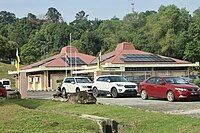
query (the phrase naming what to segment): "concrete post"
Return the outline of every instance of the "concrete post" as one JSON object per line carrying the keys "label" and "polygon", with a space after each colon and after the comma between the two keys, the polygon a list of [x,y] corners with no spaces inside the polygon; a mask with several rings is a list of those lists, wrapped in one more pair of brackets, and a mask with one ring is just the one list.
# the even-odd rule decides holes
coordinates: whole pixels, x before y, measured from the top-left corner
{"label": "concrete post", "polygon": [[20,72],[19,85],[20,85],[19,88],[22,100],[24,98],[26,98],[28,97],[27,90],[27,79],[26,72]]}

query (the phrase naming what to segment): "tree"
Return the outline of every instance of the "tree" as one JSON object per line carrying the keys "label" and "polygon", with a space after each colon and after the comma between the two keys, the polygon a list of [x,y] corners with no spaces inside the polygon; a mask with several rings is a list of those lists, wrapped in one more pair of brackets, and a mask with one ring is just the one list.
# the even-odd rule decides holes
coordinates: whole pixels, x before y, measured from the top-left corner
{"label": "tree", "polygon": [[76,12],[76,17],[75,15],[76,21],[87,20],[87,19],[89,15],[84,12],[85,11],[81,11],[77,13]]}
{"label": "tree", "polygon": [[0,23],[6,23],[4,24],[14,23],[16,21],[16,17],[14,13],[12,13],[5,11],[1,11],[0,14]]}
{"label": "tree", "polygon": [[188,40],[189,40],[186,46],[186,49],[184,53],[184,59],[185,59],[192,62],[198,62],[196,61],[200,62],[200,51],[199,53],[200,49],[200,8],[196,10],[195,10],[194,14],[192,18],[192,22],[190,24],[188,31]]}
{"label": "tree", "polygon": [[64,21],[63,20],[62,16],[61,15],[58,11],[58,10],[52,7],[51,7],[49,8],[48,9],[48,10],[45,16],[46,16],[47,21],[49,22],[56,23]]}
{"label": "tree", "polygon": [[20,58],[24,65],[25,64],[30,64],[34,62],[39,60],[38,56],[39,57],[41,56],[40,51],[41,51],[37,46],[28,44],[26,44],[22,46],[20,54]]}
{"label": "tree", "polygon": [[91,55],[95,55],[93,56],[97,55],[97,53],[101,50],[101,46],[103,42],[103,41],[99,36],[97,33],[93,32],[86,31],[81,37],[79,43],[76,42],[75,45],[79,50],[80,52]]}
{"label": "tree", "polygon": [[15,58],[15,51],[17,47],[17,43],[12,41],[9,41],[8,38],[4,37],[0,35],[0,59],[6,60],[7,61],[13,58]]}
{"label": "tree", "polygon": [[30,38],[31,35],[35,34],[35,32],[37,32],[40,28],[43,22],[41,20],[37,19],[36,20],[36,16],[30,13],[29,12],[28,16],[17,20],[16,22],[8,26],[7,31],[8,29],[8,36],[9,40],[16,42],[19,46],[20,47],[27,43]]}

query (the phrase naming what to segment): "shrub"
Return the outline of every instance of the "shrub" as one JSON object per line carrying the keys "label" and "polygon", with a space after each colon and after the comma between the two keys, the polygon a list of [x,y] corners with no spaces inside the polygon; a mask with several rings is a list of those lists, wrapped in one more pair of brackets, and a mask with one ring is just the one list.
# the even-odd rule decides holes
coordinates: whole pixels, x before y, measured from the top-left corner
{"label": "shrub", "polygon": [[194,80],[194,84],[200,87],[200,78]]}

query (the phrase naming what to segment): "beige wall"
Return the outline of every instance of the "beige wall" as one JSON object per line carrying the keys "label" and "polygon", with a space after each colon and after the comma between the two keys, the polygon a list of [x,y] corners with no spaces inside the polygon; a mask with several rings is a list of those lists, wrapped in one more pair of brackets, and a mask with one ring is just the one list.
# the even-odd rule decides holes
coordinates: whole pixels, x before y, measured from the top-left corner
{"label": "beige wall", "polygon": [[63,80],[66,75],[67,74],[52,74],[50,75],[50,79],[51,83],[50,81],[51,85],[51,89],[53,90],[57,90],[59,86],[60,85],[62,80]]}
{"label": "beige wall", "polygon": [[44,85],[44,75],[40,75],[42,74],[38,75],[30,75],[27,77],[28,81],[28,90],[45,90]]}

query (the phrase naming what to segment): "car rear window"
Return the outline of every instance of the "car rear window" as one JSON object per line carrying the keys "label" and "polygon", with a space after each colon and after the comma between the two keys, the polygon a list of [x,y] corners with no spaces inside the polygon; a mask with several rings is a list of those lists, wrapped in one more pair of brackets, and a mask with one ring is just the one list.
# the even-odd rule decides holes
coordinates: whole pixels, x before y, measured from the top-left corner
{"label": "car rear window", "polygon": [[3,81],[3,85],[10,85],[10,82],[8,81]]}

